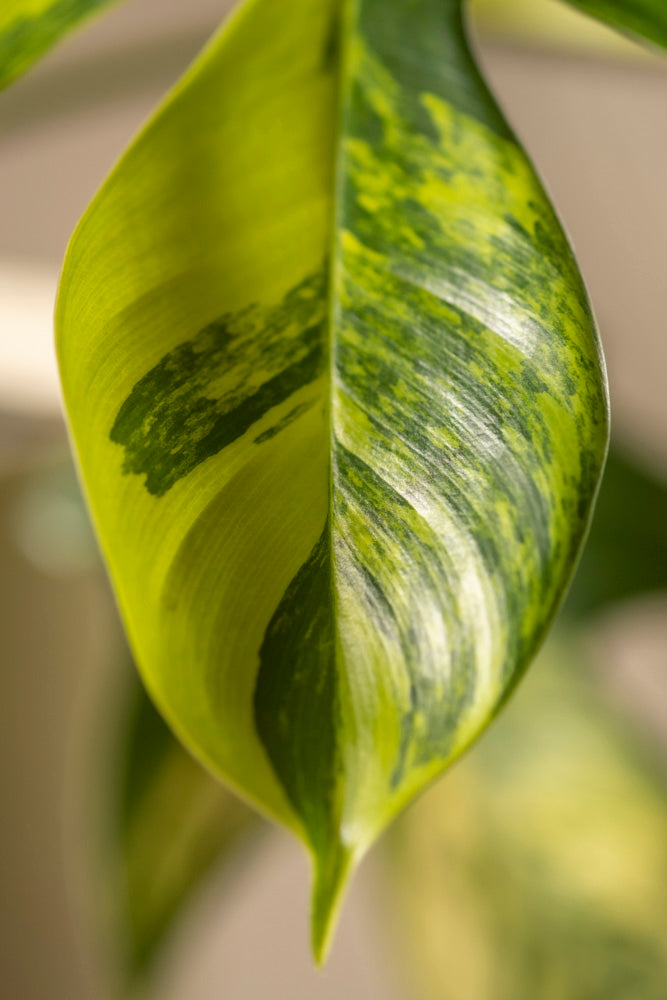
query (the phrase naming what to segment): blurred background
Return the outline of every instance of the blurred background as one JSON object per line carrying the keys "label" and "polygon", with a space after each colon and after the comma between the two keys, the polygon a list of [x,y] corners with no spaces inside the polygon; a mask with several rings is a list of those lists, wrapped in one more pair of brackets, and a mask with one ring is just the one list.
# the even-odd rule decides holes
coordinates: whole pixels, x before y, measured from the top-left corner
{"label": "blurred background", "polygon": [[69,460],[52,347],[52,311],[61,260],[75,222],[129,140],[232,4],[224,0],[130,0],[80,30],[0,98],[0,591],[1,776],[5,818],[0,829],[0,979],[2,995],[19,1000],[85,1000],[141,996],[172,1000],[283,998],[317,1000],[666,1000],[667,984],[667,406],[663,295],[667,239],[667,63],[549,0],[481,0],[473,5],[479,55],[496,93],[537,165],[573,240],[601,327],[612,392],[614,443],[597,517],[572,595],[546,648],[510,705],[478,746],[396,824],[365,865],[348,901],[331,959],[324,973],[313,970],[308,949],[308,875],[299,847],[259,821],[211,781],[172,741],[136,683]]}

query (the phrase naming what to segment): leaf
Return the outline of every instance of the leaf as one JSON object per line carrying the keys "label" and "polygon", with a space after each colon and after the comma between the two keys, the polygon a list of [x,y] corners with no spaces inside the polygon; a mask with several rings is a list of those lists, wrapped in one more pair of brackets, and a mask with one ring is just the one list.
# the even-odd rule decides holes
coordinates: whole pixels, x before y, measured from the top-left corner
{"label": "leaf", "polygon": [[653,475],[621,448],[612,446],[605,469],[591,529],[575,579],[564,608],[564,614],[578,618],[599,614],[618,602],[654,591],[667,590],[667,486],[663,480]]}
{"label": "leaf", "polygon": [[663,0],[565,0],[571,5],[599,20],[630,34],[642,37],[667,49],[667,3]]}
{"label": "leaf", "polygon": [[115,923],[121,943],[122,963],[130,980],[146,977],[175,920],[180,916],[204,878],[223,863],[238,862],[240,845],[246,846],[249,834],[258,832],[253,812],[228,793],[179,745],[137,683],[131,702],[132,710],[124,734],[124,757],[119,786],[116,856],[117,870],[112,880],[117,900]]}
{"label": "leaf", "polygon": [[584,535],[606,448],[606,390],[591,310],[569,246],[534,173],[477,73],[464,40],[459,3],[448,0],[254,0],[240,8],[121,161],[86,213],[68,250],[57,309],[58,348],[68,413],[88,496],[136,658],[150,693],[176,733],[207,765],[267,814],[290,827],[305,842],[314,860],[313,943],[318,958],[326,952],[345,884],[358,861],[387,823],[481,732],[535,653],[564,594]]}
{"label": "leaf", "polygon": [[2,0],[0,11],[0,90],[24,72],[48,49],[80,22],[114,0]]}
{"label": "leaf", "polygon": [[561,636],[560,643],[551,643],[498,724],[440,786],[431,791],[391,830],[384,861],[392,889],[385,909],[414,980],[409,995],[415,1000],[532,1000],[537,996],[558,1000],[663,1000],[667,978],[667,769],[617,711],[606,707],[581,658],[580,645]]}

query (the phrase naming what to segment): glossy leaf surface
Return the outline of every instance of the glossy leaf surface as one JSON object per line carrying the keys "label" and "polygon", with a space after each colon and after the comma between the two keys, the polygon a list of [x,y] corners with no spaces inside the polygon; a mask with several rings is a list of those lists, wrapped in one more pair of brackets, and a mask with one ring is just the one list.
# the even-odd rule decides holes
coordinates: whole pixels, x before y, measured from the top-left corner
{"label": "glossy leaf surface", "polygon": [[667,3],[663,0],[566,0],[570,5],[606,23],[623,31],[646,39],[667,49]]}
{"label": "glossy leaf surface", "polygon": [[88,495],[134,650],[150,692],[177,733],[208,765],[264,811],[292,828],[309,847],[315,862],[314,945],[322,954],[347,874],[391,818],[478,734],[505,698],[536,650],[564,593],[584,534],[606,446],[605,384],[591,312],[571,251],[530,165],[478,75],[464,41],[460,4],[451,0],[254,0],[241,8],[116,168],[82,221],[68,252],[58,305],[58,346],[68,412]]}
{"label": "glossy leaf surface", "polygon": [[0,90],[30,67],[34,61],[81,21],[90,16],[96,11],[109,4],[114,0],[2,0],[0,7]]}

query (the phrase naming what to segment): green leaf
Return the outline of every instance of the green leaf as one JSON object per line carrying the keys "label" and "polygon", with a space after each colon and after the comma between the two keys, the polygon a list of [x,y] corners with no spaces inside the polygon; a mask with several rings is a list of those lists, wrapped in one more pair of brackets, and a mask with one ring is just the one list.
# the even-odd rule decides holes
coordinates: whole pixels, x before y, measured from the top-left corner
{"label": "green leaf", "polygon": [[652,474],[622,449],[612,446],[606,465],[591,529],[575,579],[564,608],[564,614],[580,618],[600,613],[621,601],[654,591],[667,590],[667,483]]}
{"label": "green leaf", "polygon": [[649,40],[667,49],[667,3],[663,0],[566,0],[566,2],[591,16],[623,31]]}
{"label": "green leaf", "polygon": [[2,0],[0,11],[0,90],[24,72],[47,50],[80,22],[114,0]]}
{"label": "green leaf", "polygon": [[170,929],[206,876],[223,863],[238,862],[238,848],[247,844],[248,834],[257,832],[253,812],[226,791],[179,745],[138,684],[131,700],[132,710],[123,737],[124,751],[117,802],[118,811],[116,861],[113,883],[116,899],[116,925],[122,952],[121,961],[129,980],[146,976]]}
{"label": "green leaf", "polygon": [[136,658],[150,692],[179,737],[224,780],[302,838],[314,860],[313,942],[317,956],[325,954],[345,883],[361,856],[396,813],[470,743],[499,708],[538,647],[567,587],[585,532],[606,447],[606,394],[594,322],[571,251],[532,168],[479,77],[463,37],[460,4],[451,0],[255,0],[242,6],[121,161],[82,220],[68,252],[57,309],[58,349],[69,418],[91,507]]}
{"label": "green leaf", "polygon": [[384,860],[391,886],[385,911],[395,928],[394,939],[404,947],[412,1000],[535,1000],[663,1000],[667,978],[667,776],[665,764],[618,712],[605,705],[582,660],[579,643],[551,643],[497,725],[443,783],[426,795],[391,831]]}

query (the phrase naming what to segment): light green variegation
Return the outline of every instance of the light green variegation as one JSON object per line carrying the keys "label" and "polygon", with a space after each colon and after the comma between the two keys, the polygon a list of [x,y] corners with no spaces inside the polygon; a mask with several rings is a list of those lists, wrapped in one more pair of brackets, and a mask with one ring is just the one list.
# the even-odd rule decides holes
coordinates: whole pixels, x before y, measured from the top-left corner
{"label": "light green variegation", "polygon": [[585,533],[606,446],[606,388],[593,319],[569,246],[535,175],[480,78],[466,46],[456,0],[252,0],[241,7],[116,168],[79,226],[66,260],[57,310],[58,346],[68,412],[87,492],[135,654],[149,690],[176,732],[210,768],[266,813],[293,829],[310,848],[315,866],[313,930],[316,955],[325,953],[344,882],[372,841],[403,806],[469,744],[498,709],[535,652],[563,596]]}
{"label": "light green variegation", "polygon": [[90,16],[99,9],[110,4],[114,0],[2,0],[0,7],[0,90],[24,72],[48,49],[81,21]]}

